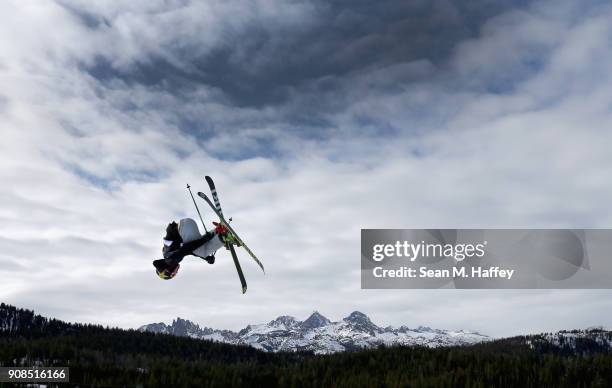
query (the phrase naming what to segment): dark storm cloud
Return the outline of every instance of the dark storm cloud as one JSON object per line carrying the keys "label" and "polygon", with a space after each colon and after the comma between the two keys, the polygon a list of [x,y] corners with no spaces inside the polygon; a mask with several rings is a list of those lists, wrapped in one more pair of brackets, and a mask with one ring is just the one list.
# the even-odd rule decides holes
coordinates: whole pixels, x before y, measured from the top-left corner
{"label": "dark storm cloud", "polygon": [[[158,29],[163,47],[147,52],[144,57],[135,58],[130,66],[116,66],[112,57],[101,56],[93,63],[83,64],[84,69],[98,79],[107,81],[119,79],[130,84],[139,84],[171,90],[177,93],[204,85],[220,90],[226,99],[225,103],[233,106],[258,108],[283,104],[304,92],[311,96],[301,102],[317,109],[341,109],[342,101],[332,103],[338,96],[334,93],[343,87],[343,80],[359,73],[390,66],[418,61],[426,61],[435,65],[444,65],[459,42],[477,36],[481,25],[493,16],[509,9],[524,6],[529,0],[515,2],[495,1],[454,2],[446,1],[328,1],[294,2],[292,6],[308,6],[299,23],[288,24],[281,20],[250,15],[243,24],[228,26],[226,20],[214,20],[225,33],[210,45],[200,45],[202,35],[196,31],[181,33],[182,40],[167,38],[177,31]],[[93,29],[116,27],[114,20],[70,7],[71,11],[81,19],[84,24]],[[382,86],[391,89],[399,83],[409,83],[423,74],[417,72],[394,79],[398,74],[389,74],[390,80]],[[193,4],[181,3],[173,6],[190,8]],[[327,124],[316,120],[308,124],[316,126]],[[305,120],[310,114],[303,114]]]}

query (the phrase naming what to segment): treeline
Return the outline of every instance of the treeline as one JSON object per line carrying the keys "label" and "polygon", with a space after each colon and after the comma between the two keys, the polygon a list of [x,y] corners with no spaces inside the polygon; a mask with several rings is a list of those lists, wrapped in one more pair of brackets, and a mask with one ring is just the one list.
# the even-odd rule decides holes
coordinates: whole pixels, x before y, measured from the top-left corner
{"label": "treeline", "polygon": [[[173,336],[105,328],[91,325],[75,325],[36,316],[31,312],[0,305],[0,363],[5,366],[20,365],[70,366],[71,385],[90,386],[123,386],[222,387],[245,386],[274,387],[537,387],[609,387],[612,380],[612,355],[608,352],[584,352],[579,355],[570,355],[557,351],[540,351],[522,337],[471,346],[433,349],[418,347],[397,347],[322,356],[303,353],[265,353],[249,347],[229,345]],[[4,318],[13,317],[13,330],[9,331]]]}

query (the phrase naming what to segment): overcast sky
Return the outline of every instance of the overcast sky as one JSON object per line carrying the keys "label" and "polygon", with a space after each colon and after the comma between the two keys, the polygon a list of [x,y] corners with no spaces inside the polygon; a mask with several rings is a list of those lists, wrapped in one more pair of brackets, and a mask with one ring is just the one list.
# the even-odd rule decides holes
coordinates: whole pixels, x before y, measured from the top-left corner
{"label": "overcast sky", "polygon": [[[303,320],[315,309],[335,321],[358,309],[378,324],[470,329],[497,336],[612,324],[612,290],[360,290],[360,228],[564,228],[612,228],[612,149],[612,7],[608,1],[321,1],[136,1],[124,2],[79,0],[25,2],[16,0],[0,2],[0,300],[64,320],[130,327],[182,317],[210,327],[236,329],[287,314]],[[184,184],[205,191],[204,175],[214,176],[226,214],[267,267],[264,276],[244,252],[239,252],[250,290],[243,296],[229,254],[221,250],[213,267],[197,258],[186,258],[176,279],[162,282],[150,262],[159,257],[165,225],[174,218],[197,217]],[[207,223],[214,218],[202,204]]]}

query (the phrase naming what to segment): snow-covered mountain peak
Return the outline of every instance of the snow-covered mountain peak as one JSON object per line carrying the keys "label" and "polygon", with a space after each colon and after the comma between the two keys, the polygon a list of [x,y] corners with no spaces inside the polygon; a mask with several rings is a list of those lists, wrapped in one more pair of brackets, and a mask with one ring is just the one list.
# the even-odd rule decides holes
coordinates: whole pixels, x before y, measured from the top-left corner
{"label": "snow-covered mountain peak", "polygon": [[267,351],[293,351],[302,350],[322,354],[376,347],[381,345],[390,346],[396,345],[411,346],[415,345],[433,347],[471,344],[488,340],[487,336],[469,332],[440,330],[423,327],[414,330],[402,325],[399,329],[389,326],[383,329],[372,322],[366,314],[355,311],[340,321],[333,322],[315,310],[305,321],[300,321],[293,317],[285,315],[263,324],[252,324],[237,332],[226,330],[215,330],[199,326],[193,322],[178,318],[169,325],[158,323],[142,326],[139,330],[152,332],[185,336],[228,343],[248,345]]}
{"label": "snow-covered mountain peak", "polygon": [[300,323],[295,317],[284,315],[285,316],[280,316],[273,320],[268,323],[269,326],[279,327],[280,326],[284,326],[288,328],[294,327]]}
{"label": "snow-covered mountain peak", "polygon": [[191,336],[191,334],[199,332],[201,330],[200,326],[188,320],[183,319],[178,316],[173,322],[171,326],[173,331],[176,335],[185,336]]}
{"label": "snow-covered mountain peak", "polygon": [[372,323],[369,317],[365,314],[361,312],[357,311],[353,311],[351,314],[343,319],[344,321],[358,323],[368,324],[372,324]]}
{"label": "snow-covered mountain peak", "polygon": [[305,330],[317,328],[328,325],[332,322],[329,319],[320,314],[318,311],[314,311],[306,320],[301,323],[300,328]]}
{"label": "snow-covered mountain peak", "polygon": [[347,317],[342,320],[352,326],[356,330],[367,333],[373,334],[377,332],[382,332],[383,330],[372,322],[368,316],[358,311],[354,311]]}
{"label": "snow-covered mountain peak", "polygon": [[139,330],[144,331],[148,331],[158,333],[165,333],[170,334],[169,326],[164,323],[160,322],[161,323],[154,323],[145,325],[139,328]]}
{"label": "snow-covered mountain peak", "polygon": [[419,326],[415,329],[407,329],[410,330],[422,333],[432,333],[437,334],[445,332],[443,331],[445,330],[435,329],[428,326]]}

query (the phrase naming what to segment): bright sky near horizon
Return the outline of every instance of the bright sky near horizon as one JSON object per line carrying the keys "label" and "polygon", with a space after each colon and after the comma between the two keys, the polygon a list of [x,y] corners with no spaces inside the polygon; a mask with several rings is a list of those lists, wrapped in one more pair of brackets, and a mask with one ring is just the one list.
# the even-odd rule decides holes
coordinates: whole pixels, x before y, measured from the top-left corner
{"label": "bright sky near horizon", "polygon": [[[130,327],[182,317],[210,327],[236,329],[287,314],[304,319],[315,309],[335,321],[355,310],[364,311],[377,324],[469,329],[496,336],[612,324],[612,290],[360,290],[360,228],[546,228],[550,227],[611,228],[612,168],[612,5],[607,1],[471,1],[468,5],[447,1],[202,1],[107,1],[61,0],[41,2],[2,1],[0,11],[0,300],[64,320]],[[230,256],[222,251],[213,267],[195,258],[186,258],[176,280],[160,281],[150,262],[159,257],[165,225],[174,218],[197,217],[184,184],[205,191],[204,175],[214,176],[225,213],[266,266],[266,276],[241,252],[249,292],[243,296]],[[202,205],[207,221],[213,221],[212,213]]]}

